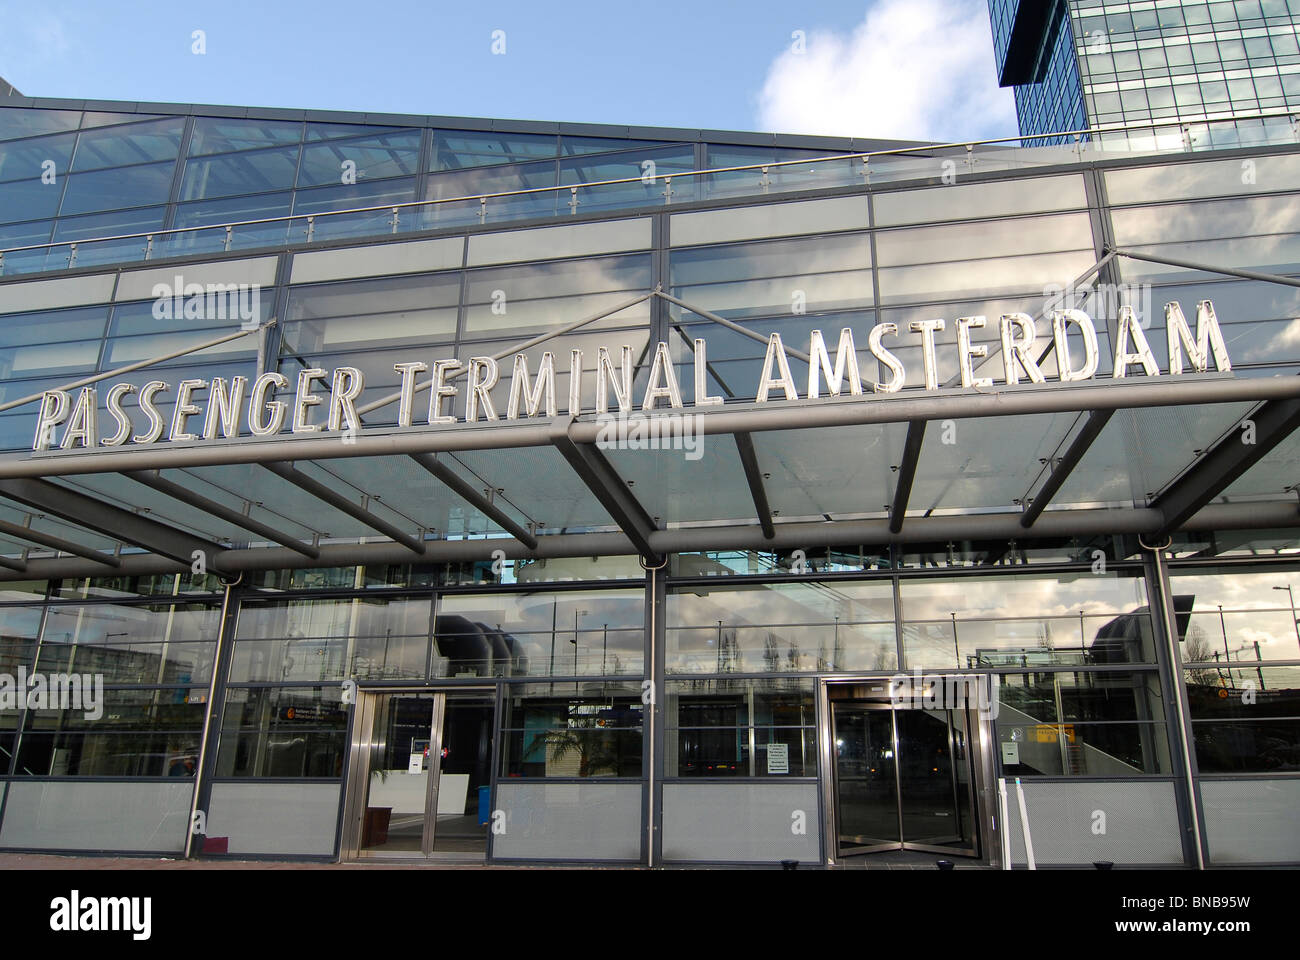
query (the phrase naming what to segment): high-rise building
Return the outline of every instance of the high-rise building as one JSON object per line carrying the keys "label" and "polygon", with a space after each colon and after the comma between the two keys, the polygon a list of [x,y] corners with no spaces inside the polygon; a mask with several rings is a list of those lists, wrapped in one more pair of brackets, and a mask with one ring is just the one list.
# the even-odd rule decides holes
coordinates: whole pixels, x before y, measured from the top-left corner
{"label": "high-rise building", "polygon": [[1020,133],[1035,144],[1046,134],[1109,125],[1130,125],[1162,120],[1193,124],[1220,117],[1282,112],[1300,107],[1300,49],[1297,45],[1300,5],[1296,0],[1234,0],[1230,2],[1186,2],[1182,0],[989,0],[999,84],[1014,87]]}

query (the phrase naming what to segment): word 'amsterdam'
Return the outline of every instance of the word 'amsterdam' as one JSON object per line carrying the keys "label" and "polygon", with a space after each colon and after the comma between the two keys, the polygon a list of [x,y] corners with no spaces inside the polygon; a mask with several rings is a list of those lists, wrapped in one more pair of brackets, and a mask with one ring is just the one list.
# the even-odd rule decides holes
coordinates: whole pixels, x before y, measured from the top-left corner
{"label": "word 'amsterdam'", "polygon": [[[252,436],[278,435],[289,420],[292,434],[361,429],[356,406],[365,386],[362,370],[344,365],[331,371],[313,367],[298,372],[292,399],[273,399],[291,386],[288,378],[276,371],[263,374],[250,383],[247,377],[180,380],[175,386],[156,379],[139,386],[118,382],[107,391],[104,408],[113,421],[112,433],[100,434],[98,393],[94,386],[83,387],[74,399],[68,390],[46,390],[41,400],[33,450],[50,450],[61,425],[60,448],[153,444],[165,436],[172,442],[237,438],[245,425]],[[821,330],[811,331],[807,388],[801,396],[780,334],[771,333],[755,399],[764,404],[774,395],[789,400],[824,396],[831,396],[898,393],[908,379],[905,366],[884,340],[900,336],[897,323],[880,323],[871,330],[867,346],[889,378],[864,385],[851,329],[842,329],[833,363]],[[409,361],[393,364],[401,382],[397,425],[413,426],[416,392],[430,391],[425,423],[433,425],[459,422],[446,408],[464,390],[464,422],[501,420],[491,394],[502,378],[497,359],[475,356],[466,360]],[[1169,374],[1183,374],[1184,356],[1195,372],[1206,372],[1211,358],[1218,372],[1232,367],[1211,301],[1199,302],[1194,336],[1177,301],[1165,305]],[[1058,362],[1055,377],[1063,382],[1090,380],[1098,370],[1098,333],[1089,315],[1077,309],[1052,312],[1052,342]],[[514,356],[504,420],[558,415],[555,354],[543,352],[535,379],[524,354]],[[1033,317],[1014,312],[999,318],[1003,383],[1045,383]],[[612,400],[620,414],[633,411],[634,351],[625,344],[616,365],[607,348],[598,348],[594,411],[607,414]],[[1131,306],[1119,309],[1112,376],[1121,379],[1137,366],[1148,376],[1160,376],[1160,368]],[[661,401],[671,408],[684,408],[680,384],[667,342],[658,342],[642,398],[641,410],[653,410]],[[989,343],[972,343],[971,331],[987,327],[986,317],[974,316],[955,320],[957,358],[963,387],[992,386],[994,377],[976,377],[972,360],[988,358]],[[926,390],[939,388],[935,335],[946,327],[943,319],[910,322],[910,333],[919,338]],[[723,398],[707,394],[707,351],[704,339],[694,340],[694,408],[722,404]],[[570,351],[568,413],[583,412],[581,350]],[[1083,363],[1074,368],[1067,341],[1072,334],[1083,343]],[[137,433],[125,402],[131,396],[143,417],[143,432]],[[169,420],[159,408],[160,396],[172,407]],[[450,382],[466,376],[463,388]]]}

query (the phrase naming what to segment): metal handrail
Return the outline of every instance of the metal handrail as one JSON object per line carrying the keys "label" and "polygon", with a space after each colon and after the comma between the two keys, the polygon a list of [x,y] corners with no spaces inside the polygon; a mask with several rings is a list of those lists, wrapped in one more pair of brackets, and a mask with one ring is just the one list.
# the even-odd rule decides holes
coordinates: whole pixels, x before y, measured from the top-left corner
{"label": "metal handrail", "polygon": [[[1289,119],[1295,124],[1298,112],[1287,110],[1188,120],[1179,118],[1155,119],[1136,124],[1112,124],[1040,134],[928,144],[882,150],[702,169],[655,175],[649,183],[688,177],[694,178],[732,172],[759,171],[765,173],[770,169],[845,160],[868,160],[879,157],[914,155],[963,148],[969,152],[973,147],[1063,137],[1075,137],[1077,146],[1085,135],[1147,130],[1154,132],[1163,128],[1179,128],[1250,120]],[[452,197],[420,200],[328,211],[139,232],[0,248],[0,265],[5,254],[124,240],[149,239],[171,235],[280,223],[286,224],[362,213],[397,212],[403,209],[433,207],[442,204],[463,203],[476,200],[485,205],[491,199],[568,191],[605,186],[647,182],[643,176],[630,177]]]}

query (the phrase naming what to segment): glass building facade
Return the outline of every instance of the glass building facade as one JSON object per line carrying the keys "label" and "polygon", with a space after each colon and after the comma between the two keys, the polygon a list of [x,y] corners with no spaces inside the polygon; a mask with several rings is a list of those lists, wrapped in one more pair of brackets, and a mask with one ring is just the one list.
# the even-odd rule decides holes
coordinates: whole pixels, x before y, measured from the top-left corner
{"label": "glass building facade", "polygon": [[[1199,121],[1231,115],[1284,114],[1300,105],[1300,50],[1296,49],[1300,9],[1286,0],[1242,0],[1235,2],[1061,0],[1043,4],[1022,4],[1005,0],[989,0],[1000,80],[1004,86],[1014,85],[1020,131],[1033,144],[1045,133],[1102,126],[1140,124],[1153,120]],[[1052,15],[1042,15],[1039,8],[1052,8]]]}
{"label": "glass building facade", "polygon": [[[851,865],[896,851],[952,854],[990,865],[1023,864],[1028,830],[1040,864],[1300,864],[1300,627],[1292,590],[1300,579],[1297,456],[1300,144],[1290,123],[1201,125],[1202,137],[1149,131],[1118,143],[1003,149],[406,117],[10,99],[0,112],[0,850],[280,858]],[[656,422],[697,417],[662,446],[597,439],[603,403]],[[1039,339],[1020,383],[966,383],[1015,366],[997,326],[952,321],[1020,315]],[[1211,301],[1231,368],[1207,362],[1210,341],[1170,345],[1166,303],[1193,317]],[[848,330],[855,347],[818,367],[813,334]],[[1095,318],[1093,343],[1063,329],[1055,353],[1054,318],[1068,308]],[[217,399],[239,379],[268,386],[227,419]],[[254,435],[222,425],[279,404],[284,419]],[[1000,783],[1021,778],[1028,822],[1001,802]],[[531,371],[553,368],[554,401],[517,383]],[[1065,377],[1088,350],[1099,366],[1091,384]],[[774,333],[788,350],[789,378],[773,373]],[[1148,344],[1155,372],[1131,356],[1135,335]],[[931,341],[908,333],[944,316]],[[351,382],[356,419],[335,398]]]}

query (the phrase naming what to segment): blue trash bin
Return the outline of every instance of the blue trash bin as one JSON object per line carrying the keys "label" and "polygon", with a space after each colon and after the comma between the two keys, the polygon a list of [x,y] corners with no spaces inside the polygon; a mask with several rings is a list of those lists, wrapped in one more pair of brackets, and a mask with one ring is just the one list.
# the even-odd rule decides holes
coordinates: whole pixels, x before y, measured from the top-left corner
{"label": "blue trash bin", "polygon": [[487,825],[490,819],[490,785],[483,785],[478,788],[478,822],[480,826]]}

